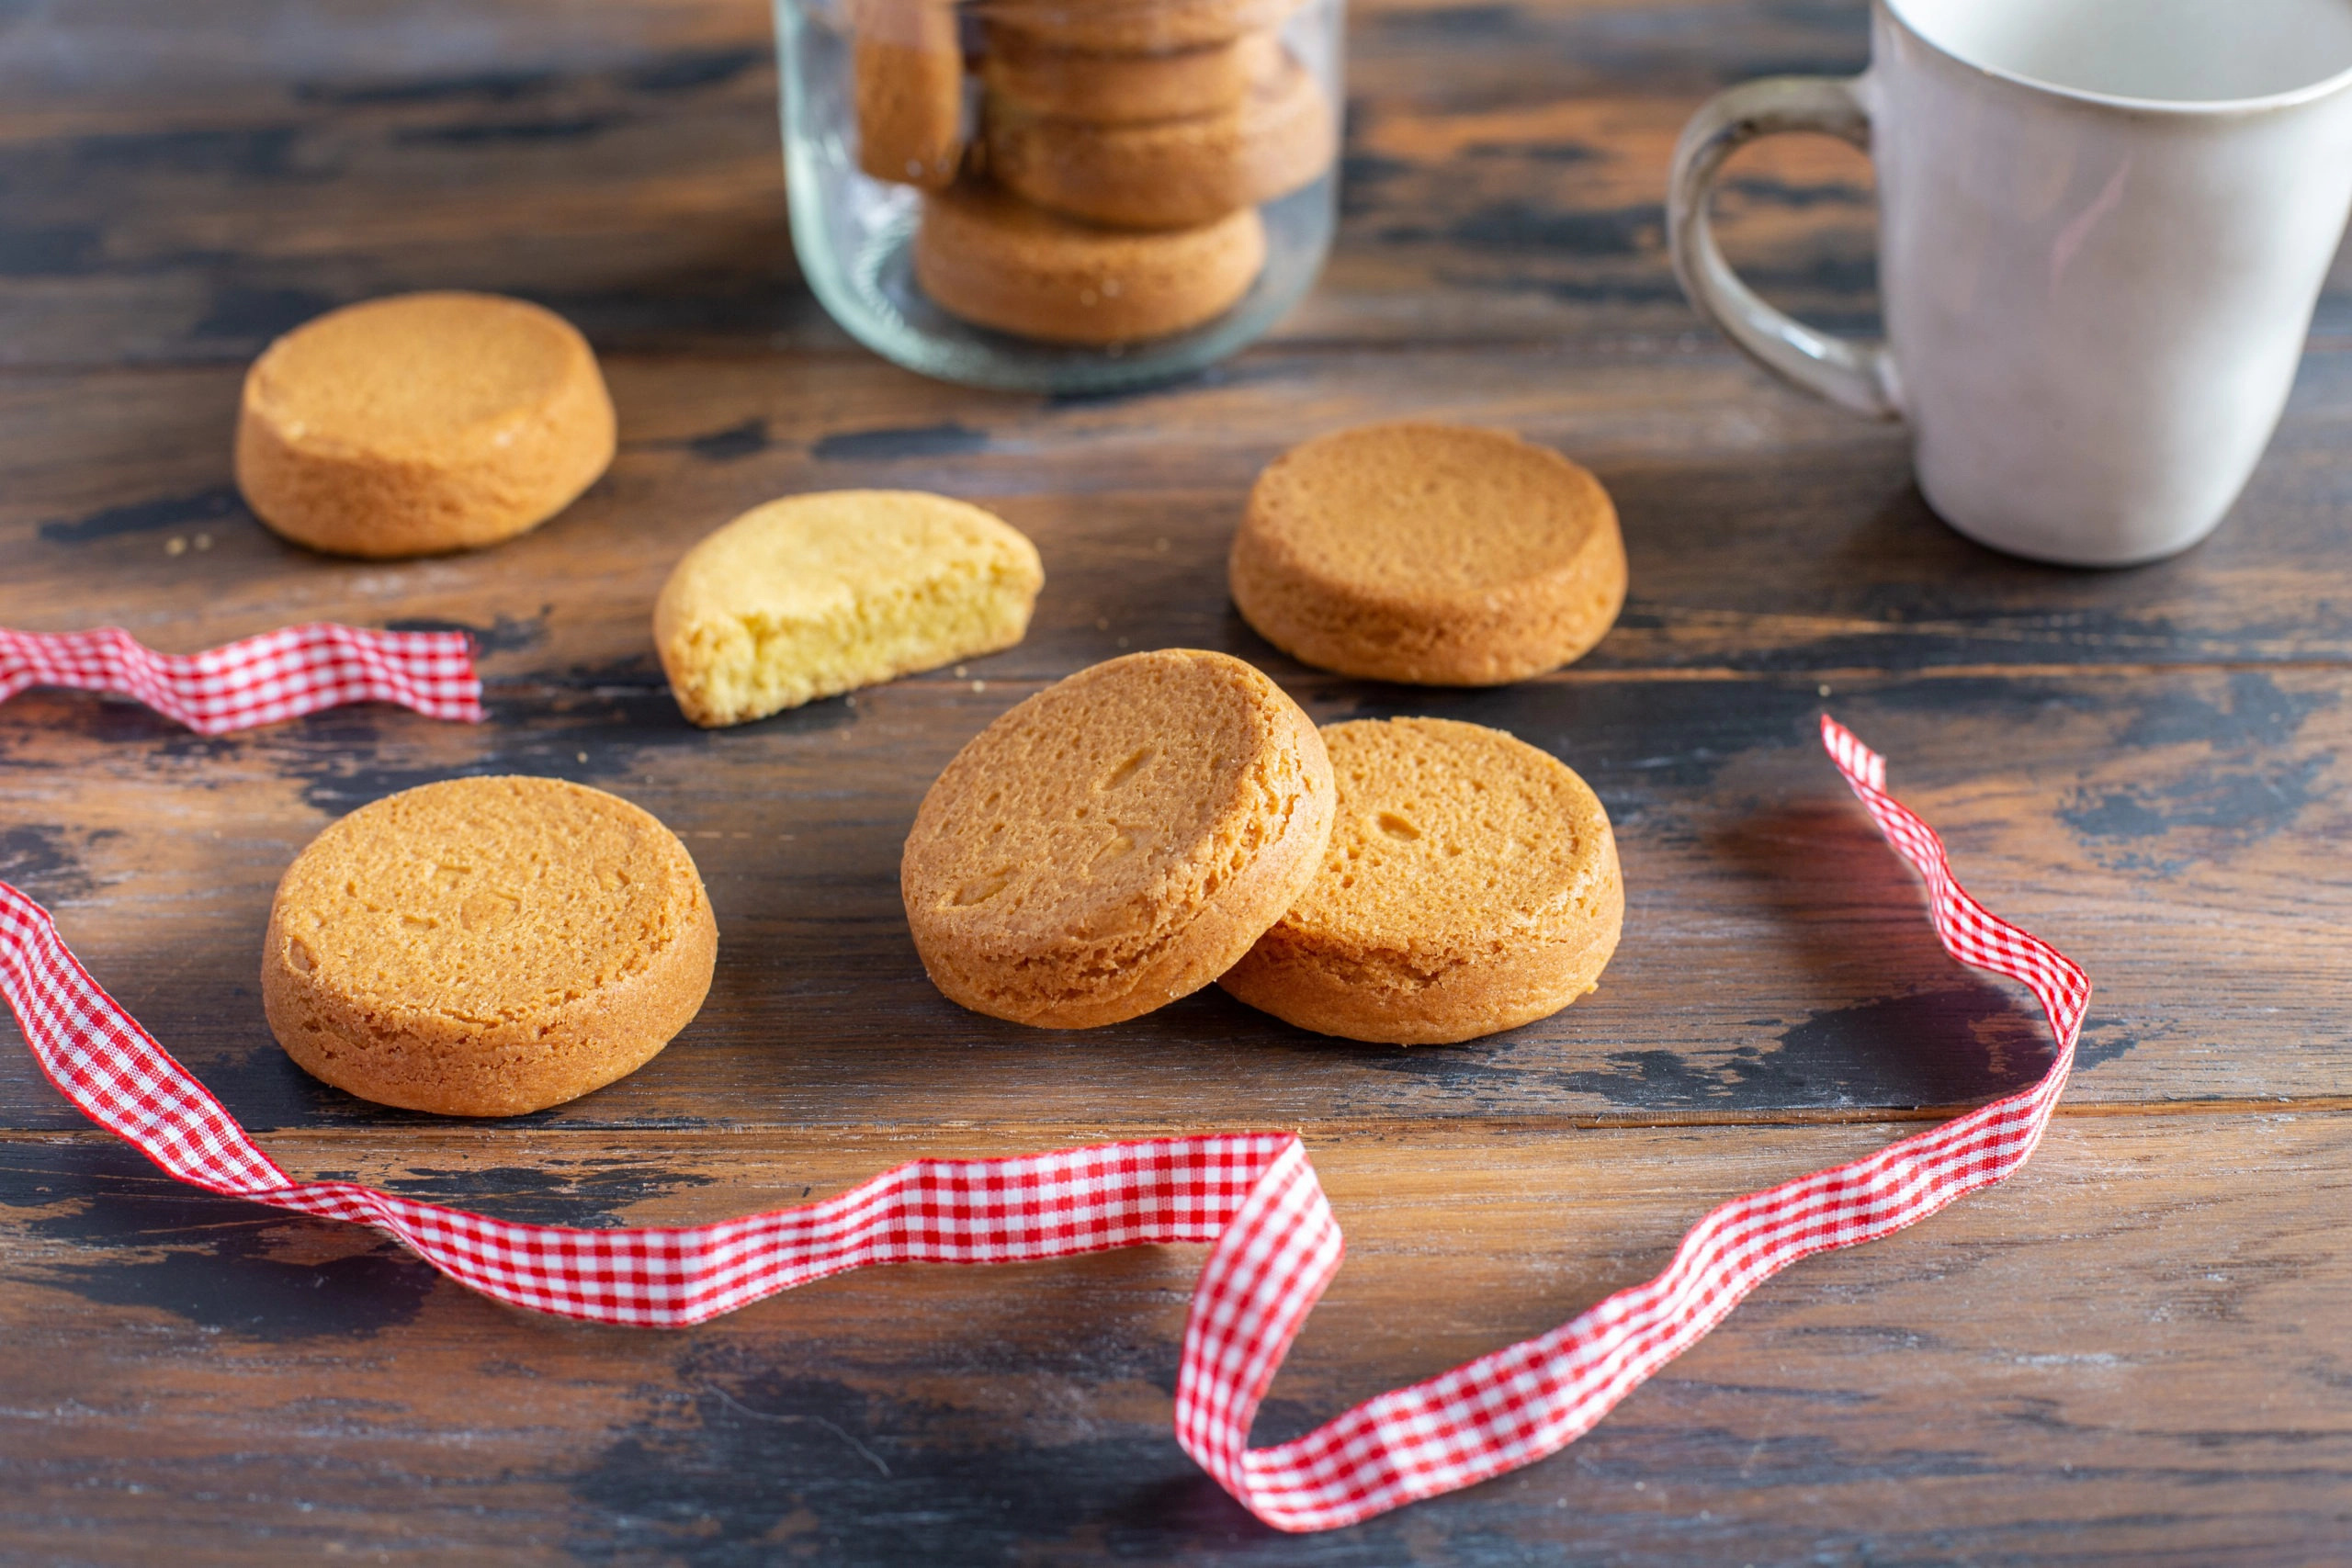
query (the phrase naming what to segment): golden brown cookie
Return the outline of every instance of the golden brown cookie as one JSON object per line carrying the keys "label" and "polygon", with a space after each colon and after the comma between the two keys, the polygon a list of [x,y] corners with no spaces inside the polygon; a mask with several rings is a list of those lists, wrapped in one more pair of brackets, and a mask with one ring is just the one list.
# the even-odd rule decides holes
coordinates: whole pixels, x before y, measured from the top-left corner
{"label": "golden brown cookie", "polygon": [[951,1000],[991,1016],[1045,1027],[1084,1028],[1129,1020],[1203,987],[1232,964],[1292,905],[1317,871],[1330,826],[1333,784],[1322,744],[1307,716],[1266,677],[1244,662],[1216,652],[1170,649],[1129,655],[1080,671],[1012,708],[963,749],[927,792],[902,854],[901,889],[914,941],[932,979]]}
{"label": "golden brown cookie", "polygon": [[277,886],[266,936],[261,981],[266,1017],[293,1061],[322,1080],[381,1104],[455,1115],[514,1115],[561,1103],[613,1082],[649,1061],[700,1009],[712,977],[718,935],[707,897],[684,845],[651,815],[607,793],[557,780],[519,776],[458,779],[418,787],[370,804],[328,827],[297,857]]}
{"label": "golden brown cookie", "polygon": [[1003,97],[988,100],[985,131],[989,170],[1006,187],[1035,204],[1091,222],[1145,230],[1187,228],[1280,197],[1311,183],[1329,167],[1338,147],[1337,117],[1314,74],[1286,57],[1234,107],[1223,113],[1137,124],[1096,124],[1039,116]]}
{"label": "golden brown cookie", "polygon": [[927,197],[913,247],[914,274],[924,292],[943,309],[978,325],[1055,343],[1103,346],[1163,336],[1201,325],[1224,313],[1249,292],[1266,259],[1265,230],[1255,209],[1243,209],[1196,229],[1155,232],[1102,229],[1045,211],[991,186],[975,186]]}
{"label": "golden brown cookie", "polygon": [[605,470],[616,446],[614,411],[593,354],[581,333],[554,313],[525,301],[483,294],[442,292],[391,297],[335,310],[279,338],[255,361],[245,380],[235,446],[237,482],[256,516],[284,536],[323,552],[378,558],[424,555],[489,545],[528,530],[567,506]]}
{"label": "golden brown cookie", "polygon": [[859,167],[873,178],[932,189],[944,189],[956,176],[965,146],[964,66],[953,0],[854,0],[851,12],[854,35],[852,65]]}
{"label": "golden brown cookie", "polygon": [[1305,443],[1270,464],[1254,485],[1228,559],[1231,594],[1246,621],[1271,642],[1305,662],[1351,675],[1411,683],[1476,685],[1509,682],[1564,665],[1591,649],[1613,624],[1626,592],[1626,565],[1615,512],[1607,492],[1587,470],[1553,452],[1501,433],[1435,423],[1403,423],[1351,429]]}
{"label": "golden brown cookie", "polygon": [[1334,724],[1323,730],[1337,784],[1339,807],[1321,873],[1290,911],[1219,982],[1236,998],[1305,1029],[1362,1041],[1404,1044],[1456,1043],[1545,1018],[1592,989],[1618,943],[1623,914],[1623,883],[1611,825],[1601,804],[1577,774],[1549,755],[1497,729],[1436,718]]}
{"label": "golden brown cookie", "polygon": [[810,701],[1012,646],[1023,637],[1044,573],[1031,541],[991,513],[951,498],[914,491],[853,491],[804,494],[754,508],[702,540],[678,563],[658,598],[652,624],[656,648],[682,711],[696,725],[718,726],[747,722]]}
{"label": "golden brown cookie", "polygon": [[1276,73],[1282,62],[1281,47],[1273,33],[1259,32],[1191,49],[1148,54],[1091,53],[1053,47],[1009,28],[992,28],[979,74],[989,94],[1029,115],[1112,125],[1193,118],[1235,111],[1253,85]]}
{"label": "golden brown cookie", "polygon": [[1299,6],[1302,0],[982,0],[978,8],[995,30],[1023,33],[1042,47],[1109,54],[1147,54],[1194,49],[1278,28]]}

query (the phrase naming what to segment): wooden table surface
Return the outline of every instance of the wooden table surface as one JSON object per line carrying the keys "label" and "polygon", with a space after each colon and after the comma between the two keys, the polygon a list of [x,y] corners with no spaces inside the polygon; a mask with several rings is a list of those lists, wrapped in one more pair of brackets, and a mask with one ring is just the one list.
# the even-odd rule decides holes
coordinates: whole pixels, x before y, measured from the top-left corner
{"label": "wooden table surface", "polygon": [[[1289,1539],[1260,1527],[1185,1461],[1168,1427],[1193,1248],[991,1270],[905,1268],[826,1282],[687,1333],[598,1330],[494,1307],[370,1235],[178,1189],[68,1108],[0,1025],[0,1559],[45,1564],[378,1560],[734,1563],[2301,1563],[2352,1560],[2352,265],[2340,262],[2278,440],[2222,532],[2180,559],[2126,573],[2045,570],[1984,552],[1937,524],[1908,480],[1904,436],[1781,390],[1697,323],[1670,279],[1658,203],[1673,136],[1703,95],[1760,73],[1858,69],[1865,18],[1852,0],[1364,0],[1353,17],[1344,226],[1322,288],[1270,341],[1194,382],[1133,396],[1050,401],[928,384],[851,344],[797,281],[779,183],[768,17],[752,0],[217,0],[0,5],[0,624],[48,630],[117,623],[176,651],[314,616],[478,631],[492,719],[477,729],[372,706],[207,740],[119,701],[39,691],[0,706],[0,874],[48,904],[92,970],[299,1173],[359,1178],[518,1217],[608,1224],[706,1219],[826,1192],[915,1152],[1010,1152],[1167,1129],[1302,1128],[1350,1239],[1350,1258],[1273,1388],[1259,1441],[1556,1322],[1657,1268],[1716,1200],[1863,1151],[2039,1075],[2049,1045],[2020,992],[1954,967],[1813,739],[1825,705],[1881,748],[1979,895],[2079,959],[2099,987],[2071,1092],[2031,1168],[1901,1236],[1792,1269],[1558,1458],[1340,1533]],[[1456,1049],[1363,1047],[1295,1033],[1211,991],[1130,1024],[1073,1036],[964,1014],[924,982],[899,910],[895,862],[920,794],[957,746],[1021,695],[1119,649],[1219,647],[1261,663],[1321,718],[1416,711],[1498,724],[1568,760],[1613,813],[1630,895],[1624,942],[1599,993],[1548,1021]],[[309,1080],[270,1040],[254,980],[274,879],[324,822],[390,790],[468,772],[576,777],[629,795],[683,832],[706,870],[724,942],[704,1014],[639,1075],[558,1111],[486,1125],[380,1111]],[[1407,691],[1315,673],[1257,641],[1227,604],[1221,559],[1252,474],[1287,444],[1346,423],[1409,413],[1511,428],[1589,463],[1622,505],[1633,592],[1617,630],[1575,669],[1497,691]],[[319,558],[260,529],[232,487],[229,434],[243,365],[275,334],[337,302],[440,285],[515,291],[570,314],[603,354],[622,423],[612,473],[557,523],[492,552],[390,566]],[[797,490],[929,487],[992,506],[1037,540],[1049,577],[1028,641],[1005,654],[718,734],[682,722],[650,653],[650,596],[684,546],[750,503]],[[1726,244],[1772,295],[1831,326],[1867,330],[1875,316],[1868,165],[1835,143],[1786,140],[1742,156],[1724,200]]]}

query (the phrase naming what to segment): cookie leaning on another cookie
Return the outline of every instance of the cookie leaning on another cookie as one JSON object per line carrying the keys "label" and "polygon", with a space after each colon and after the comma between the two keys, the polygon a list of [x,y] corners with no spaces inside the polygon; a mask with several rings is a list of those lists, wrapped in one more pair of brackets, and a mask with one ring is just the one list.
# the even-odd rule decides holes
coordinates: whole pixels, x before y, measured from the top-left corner
{"label": "cookie leaning on another cookie", "polygon": [[1310,719],[1266,677],[1242,661],[1214,652],[1171,649],[1129,655],[1081,671],[1009,710],[961,750],[926,794],[903,852],[900,884],[910,927],[927,972],[948,998],[990,1016],[1046,1027],[1084,1028],[1131,1019],[1204,987],[1241,956],[1315,877],[1329,831],[1333,797],[1329,763]]}
{"label": "cookie leaning on another cookie", "polygon": [[609,794],[553,779],[492,776],[432,784],[372,803],[329,826],[298,857],[277,885],[265,942],[260,989],[270,1027],[289,1056],[315,1077],[379,1103],[457,1116],[516,1115],[560,1103],[606,1085],[646,1063],[699,1011],[713,974],[718,936],[708,899],[684,845],[651,815]]}
{"label": "cookie leaning on another cookie", "polygon": [[1267,640],[1308,664],[1360,677],[1414,683],[1478,685],[1514,682],[1560,666],[1586,653],[1612,626],[1627,591],[1626,564],[1614,506],[1594,476],[1557,454],[1498,432],[1427,423],[1399,423],[1351,429],[1308,442],[1279,457],[1256,480],[1228,558],[1229,590],[1243,617]]}
{"label": "cookie leaning on another cookie", "polygon": [[1622,876],[1608,815],[1583,780],[1555,758],[1500,731],[1449,720],[1405,718],[1342,723],[1323,729],[1339,794],[1335,824],[1320,874],[1297,902],[1218,983],[1236,998],[1305,1029],[1362,1041],[1404,1044],[1455,1043],[1523,1024],[1555,1012],[1592,989],[1619,942],[1624,908]]}
{"label": "cookie leaning on another cookie", "polygon": [[525,301],[481,294],[444,292],[391,297],[333,310],[278,339],[254,362],[244,383],[235,448],[237,483],[255,514],[276,533],[323,552],[377,558],[410,557],[483,546],[526,532],[566,507],[606,468],[615,450],[615,413],[593,354],[582,336],[560,316]]}
{"label": "cookie leaning on another cookie", "polygon": [[952,0],[851,0],[853,85],[860,170],[875,178],[932,189],[944,189],[959,172],[964,148],[964,75],[957,15]]}
{"label": "cookie leaning on another cookie", "polygon": [[926,197],[912,250],[914,274],[923,291],[943,309],[975,324],[1054,343],[1104,346],[1161,337],[1202,325],[1221,315],[1249,293],[1267,257],[1266,228],[1255,209],[1243,209],[1197,229],[1136,233],[1101,228],[1047,212],[992,186],[978,186]]}
{"label": "cookie leaning on another cookie", "polygon": [[814,700],[1012,646],[1023,637],[1044,572],[1029,539],[987,511],[950,498],[914,491],[854,491],[797,495],[754,508],[702,540],[677,564],[657,600],[653,626],[656,649],[681,709],[696,725],[718,726],[745,722]]}

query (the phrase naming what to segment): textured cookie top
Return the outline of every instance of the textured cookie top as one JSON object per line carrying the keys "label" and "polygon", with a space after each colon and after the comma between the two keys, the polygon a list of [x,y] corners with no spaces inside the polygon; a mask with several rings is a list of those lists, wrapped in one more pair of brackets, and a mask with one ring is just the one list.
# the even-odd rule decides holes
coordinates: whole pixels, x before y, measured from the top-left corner
{"label": "textured cookie top", "polygon": [[1275,929],[1294,944],[1335,951],[1408,956],[1431,966],[1487,957],[1498,942],[1567,937],[1601,915],[1614,858],[1611,825],[1599,799],[1577,773],[1546,752],[1494,728],[1435,718],[1347,721],[1322,729],[1337,784],[1338,807],[1322,872]]}
{"label": "textured cookie top", "polygon": [[[926,796],[906,846],[901,886],[926,955],[943,943],[978,962],[1035,966],[1039,987],[1116,989],[1125,971],[1156,956],[1156,951],[1312,816],[1317,845],[1329,793],[1319,745],[1303,714],[1259,671],[1223,653],[1170,649],[1130,655],[1083,671],[1012,707],[962,750]],[[1233,957],[1289,903],[1287,887],[1233,953]]]}
{"label": "textured cookie top", "polygon": [[690,918],[706,897],[695,864],[678,838],[649,813],[607,793],[558,780],[509,776],[452,780],[413,789],[364,807],[325,829],[289,867],[277,889],[274,912],[283,948],[272,957],[322,988],[391,1017],[435,1015],[478,1028],[523,1021],[642,974],[690,931]]}
{"label": "textured cookie top", "polygon": [[1614,525],[1614,509],[1604,489],[1588,471],[1555,453],[1499,432],[1408,421],[1361,427],[1311,440],[1280,457],[1263,471],[1249,497],[1243,530],[1289,570],[1374,600],[1423,601],[1434,595],[1471,597],[1511,585],[1584,569],[1579,558],[1596,531]]}
{"label": "textured cookie top", "polygon": [[526,301],[476,293],[434,291],[371,300],[330,312],[281,337],[254,364],[245,388],[246,406],[269,421],[281,438],[310,449],[400,461],[444,463],[496,455],[525,436],[568,387],[600,376],[582,334],[558,315]]}
{"label": "textured cookie top", "polygon": [[953,581],[1002,582],[1035,592],[1044,578],[1037,551],[1026,537],[979,506],[921,491],[845,491],[792,496],[754,508],[703,539],[678,563],[656,604],[655,635],[664,644],[696,623],[711,620],[822,621],[844,617],[880,597],[919,594],[926,584]]}

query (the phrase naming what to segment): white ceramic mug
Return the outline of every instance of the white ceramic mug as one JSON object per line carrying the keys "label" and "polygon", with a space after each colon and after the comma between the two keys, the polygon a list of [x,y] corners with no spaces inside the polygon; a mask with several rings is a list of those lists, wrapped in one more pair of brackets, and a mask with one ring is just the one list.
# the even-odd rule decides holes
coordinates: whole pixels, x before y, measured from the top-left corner
{"label": "white ceramic mug", "polygon": [[[2352,209],[2352,0],[1873,0],[1871,66],[1859,78],[1767,78],[1725,91],[1698,111],[1677,147],[1668,208],[1675,265],[1688,296],[1745,351],[1794,385],[1859,412],[1908,421],[1918,484],[1933,510],[1966,536],[2017,555],[2078,565],[2124,565],[2168,556],[2203,538],[2232,506],[2276,426],[2295,372],[2318,293]],[[1869,149],[1878,172],[1883,345],[1816,333],[1764,303],[1729,270],[1708,226],[1710,187],[1729,152],[1748,140],[1780,131],[1827,132]]]}

